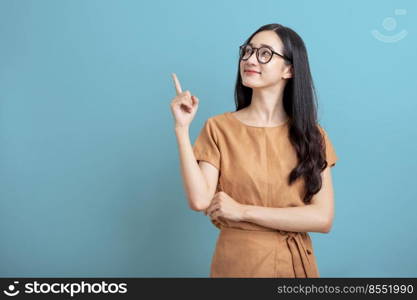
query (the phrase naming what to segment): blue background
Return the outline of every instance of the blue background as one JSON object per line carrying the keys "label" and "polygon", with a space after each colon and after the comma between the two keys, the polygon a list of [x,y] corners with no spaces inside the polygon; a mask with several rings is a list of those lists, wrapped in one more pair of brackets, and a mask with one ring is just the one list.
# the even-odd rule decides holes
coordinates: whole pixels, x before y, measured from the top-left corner
{"label": "blue background", "polygon": [[[334,226],[329,234],[311,233],[320,271],[322,277],[417,276],[416,247],[417,171],[417,133],[414,116],[417,109],[417,6],[416,1],[205,1],[23,1],[1,0],[0,5],[0,220],[0,276],[81,276],[182,277],[207,277],[218,232],[207,217],[188,208],[180,174],[179,157],[170,105],[176,94],[170,73],[177,73],[183,87],[200,98],[199,110],[191,126],[190,137],[193,143],[207,117],[234,110],[233,94],[238,64],[238,47],[251,33],[264,24],[279,23],[293,28],[305,41],[319,98],[319,121],[329,134],[339,158],[337,165],[332,167],[336,208]],[[395,43],[384,43],[371,36],[374,28],[389,36],[405,29],[409,35]],[[395,17],[398,27],[391,31],[385,30],[381,24],[386,17]],[[395,8],[406,9],[406,15],[394,15]]]}

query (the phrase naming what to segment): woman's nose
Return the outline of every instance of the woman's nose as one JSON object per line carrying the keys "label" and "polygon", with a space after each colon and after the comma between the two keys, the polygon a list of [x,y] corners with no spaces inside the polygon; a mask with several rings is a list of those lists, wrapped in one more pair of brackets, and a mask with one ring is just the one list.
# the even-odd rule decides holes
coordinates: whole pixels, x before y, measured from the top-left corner
{"label": "woman's nose", "polygon": [[254,51],[247,61],[252,64],[256,65],[258,62],[256,56],[256,51]]}

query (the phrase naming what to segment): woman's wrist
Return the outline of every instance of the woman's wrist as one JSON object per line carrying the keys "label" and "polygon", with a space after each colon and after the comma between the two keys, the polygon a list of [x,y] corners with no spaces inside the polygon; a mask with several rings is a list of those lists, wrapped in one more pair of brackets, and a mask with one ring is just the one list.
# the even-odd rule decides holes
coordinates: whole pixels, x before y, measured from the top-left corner
{"label": "woman's wrist", "polygon": [[241,221],[249,221],[248,211],[250,210],[250,205],[243,205],[242,203],[241,208]]}
{"label": "woman's wrist", "polygon": [[188,132],[189,130],[189,126],[175,126],[175,132],[177,133],[181,133]]}

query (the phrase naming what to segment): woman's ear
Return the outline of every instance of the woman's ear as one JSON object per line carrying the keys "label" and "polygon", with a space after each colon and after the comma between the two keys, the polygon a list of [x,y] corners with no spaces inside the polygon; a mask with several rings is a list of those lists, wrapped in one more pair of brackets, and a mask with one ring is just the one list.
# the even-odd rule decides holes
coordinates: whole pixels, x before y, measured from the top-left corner
{"label": "woman's ear", "polygon": [[285,67],[285,70],[283,76],[284,79],[288,79],[293,77],[293,66],[291,65],[289,65]]}

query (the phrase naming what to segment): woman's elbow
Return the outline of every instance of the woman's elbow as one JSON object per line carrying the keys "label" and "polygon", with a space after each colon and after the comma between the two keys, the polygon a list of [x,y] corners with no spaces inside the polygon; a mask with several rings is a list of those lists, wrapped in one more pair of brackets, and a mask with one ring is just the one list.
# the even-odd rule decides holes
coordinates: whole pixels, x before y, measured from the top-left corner
{"label": "woman's elbow", "polygon": [[329,233],[331,230],[333,223],[333,218],[331,217],[325,217],[322,223],[321,230],[322,233]]}
{"label": "woman's elbow", "polygon": [[203,207],[193,204],[190,204],[189,207],[191,210],[198,212],[205,210]]}
{"label": "woman's elbow", "polygon": [[189,207],[191,210],[199,212],[202,211],[206,210],[208,207],[208,205],[204,203],[202,203],[195,201],[189,201]]}

